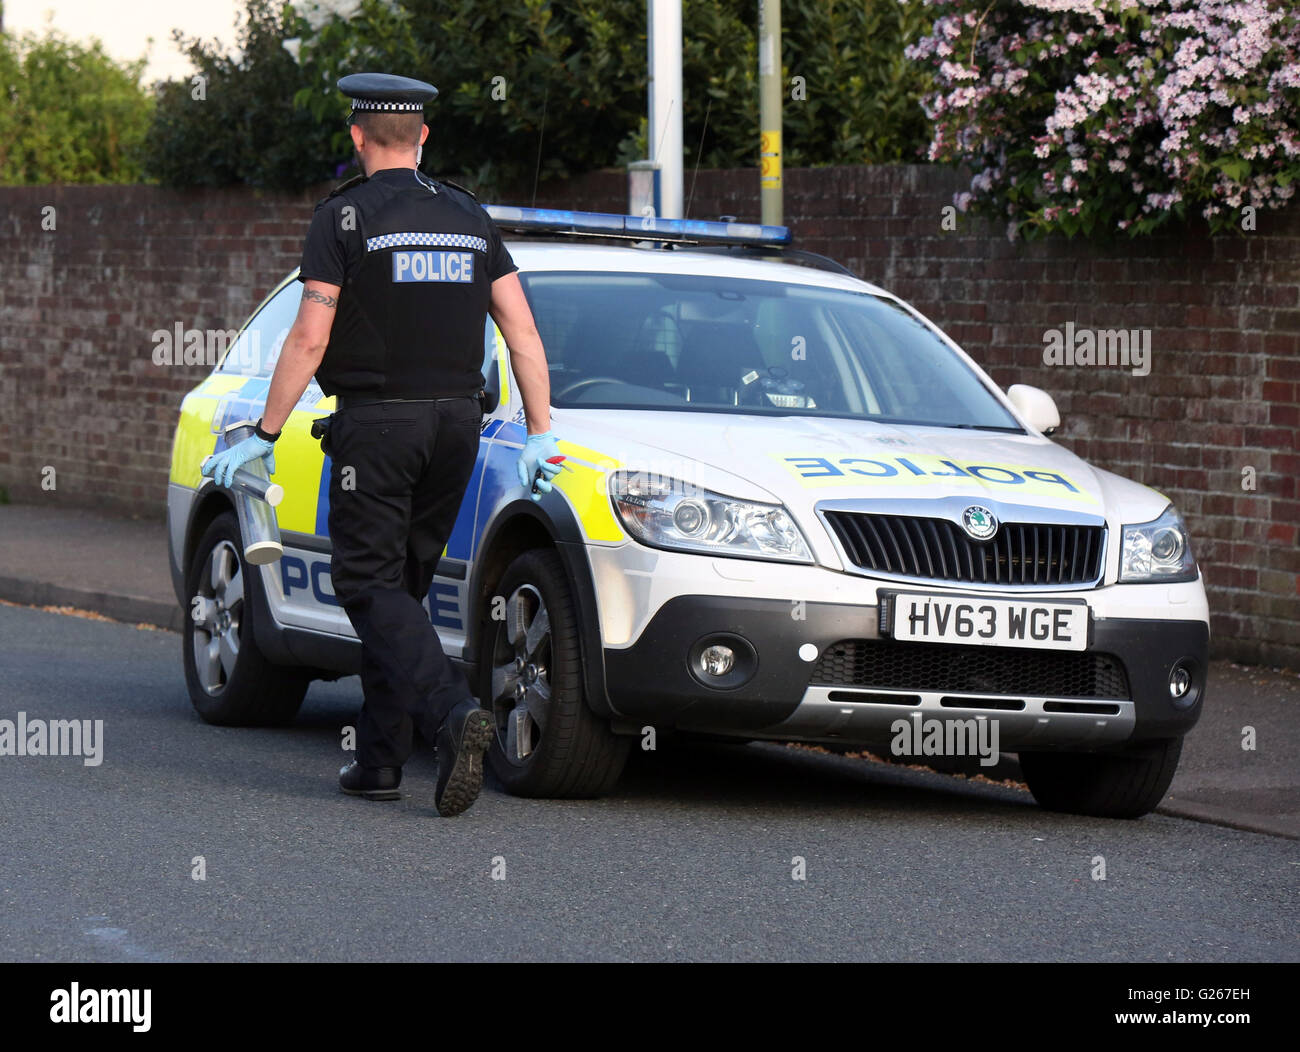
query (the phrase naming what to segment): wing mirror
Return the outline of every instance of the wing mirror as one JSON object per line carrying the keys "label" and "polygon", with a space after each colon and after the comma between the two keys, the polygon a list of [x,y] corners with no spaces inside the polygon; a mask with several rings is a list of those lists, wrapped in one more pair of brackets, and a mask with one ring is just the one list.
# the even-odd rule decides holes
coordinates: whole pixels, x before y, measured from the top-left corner
{"label": "wing mirror", "polygon": [[1009,387],[1007,393],[1009,400],[1029,426],[1045,436],[1050,436],[1056,432],[1060,425],[1060,414],[1054,401],[1048,393],[1036,387],[1020,384]]}

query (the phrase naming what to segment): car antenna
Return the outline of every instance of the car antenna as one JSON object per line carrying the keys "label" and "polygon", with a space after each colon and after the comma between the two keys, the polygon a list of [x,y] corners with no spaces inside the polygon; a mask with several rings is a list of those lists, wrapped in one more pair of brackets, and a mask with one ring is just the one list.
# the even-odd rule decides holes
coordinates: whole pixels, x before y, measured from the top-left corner
{"label": "car antenna", "polygon": [[542,149],[549,91],[549,81],[545,88],[542,115],[539,130],[539,139],[531,206],[535,208],[542,153]]}
{"label": "car antenna", "polygon": [[708,101],[695,163],[693,171],[691,190],[688,196],[684,213],[684,218],[690,218],[690,210],[702,155],[702,150],[711,109],[711,95]]}

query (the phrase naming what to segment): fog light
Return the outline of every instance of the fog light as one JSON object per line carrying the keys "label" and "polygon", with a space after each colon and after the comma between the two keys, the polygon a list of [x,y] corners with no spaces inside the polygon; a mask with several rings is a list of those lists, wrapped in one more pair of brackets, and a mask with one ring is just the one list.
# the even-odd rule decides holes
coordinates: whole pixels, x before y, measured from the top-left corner
{"label": "fog light", "polygon": [[1174,668],[1170,675],[1169,688],[1171,698],[1178,700],[1186,696],[1192,685],[1192,677],[1190,672],[1186,667],[1179,665]]}
{"label": "fog light", "polygon": [[702,649],[697,658],[697,667],[702,674],[714,677],[724,676],[731,671],[735,663],[735,653],[729,646],[715,644]]}
{"label": "fog light", "polygon": [[742,687],[753,678],[758,668],[758,655],[752,643],[743,636],[730,632],[710,632],[693,642],[685,654],[685,668],[695,683],[711,692],[733,691]]}

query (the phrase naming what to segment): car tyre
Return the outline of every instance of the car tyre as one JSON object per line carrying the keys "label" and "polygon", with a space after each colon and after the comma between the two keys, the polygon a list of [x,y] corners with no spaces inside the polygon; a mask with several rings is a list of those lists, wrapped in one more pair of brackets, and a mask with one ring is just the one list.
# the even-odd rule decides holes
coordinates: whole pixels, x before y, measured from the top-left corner
{"label": "car tyre", "polygon": [[1137,744],[1122,753],[1019,753],[1019,761],[1025,780],[1038,803],[1048,810],[1107,818],[1137,818],[1149,813],[1161,802],[1172,780],[1181,755],[1182,737]]}
{"label": "car tyre", "polygon": [[233,511],[219,514],[203,533],[187,572],[185,593],[191,597],[182,637],[185,678],[191,702],[202,719],[211,724],[230,726],[274,726],[289,724],[298,712],[311,679],[308,671],[271,664],[257,647],[253,623],[255,605],[251,590],[262,587],[258,571],[244,561],[237,518]]}
{"label": "car tyre", "polygon": [[495,733],[487,758],[494,774],[511,794],[530,797],[576,798],[600,796],[614,787],[627,761],[631,738],[613,734],[607,722],[593,713],[586,702],[576,609],[568,578],[557,552],[538,548],[520,555],[509,565],[495,593],[504,599],[504,619],[492,619],[490,605],[482,627],[479,669],[481,704],[493,714]]}

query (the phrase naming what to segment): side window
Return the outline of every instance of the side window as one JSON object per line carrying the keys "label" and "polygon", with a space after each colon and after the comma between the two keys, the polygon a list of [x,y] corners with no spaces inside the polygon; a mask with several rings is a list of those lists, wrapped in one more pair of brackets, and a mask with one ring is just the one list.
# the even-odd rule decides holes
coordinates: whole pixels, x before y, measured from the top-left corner
{"label": "side window", "polygon": [[497,332],[495,324],[489,315],[485,323],[484,348],[481,370],[483,378],[487,413],[499,415],[509,405],[509,391],[508,380],[504,399],[501,378],[501,362],[505,353],[504,341],[498,352]]}
{"label": "side window", "polygon": [[290,328],[295,320],[301,300],[303,284],[295,279],[274,295],[250,321],[236,340],[221,364],[219,372],[262,377],[270,377]]}
{"label": "side window", "polygon": [[495,368],[494,364],[496,348],[495,327],[494,320],[489,316],[485,322],[484,345],[484,354],[481,371],[485,380],[491,380],[491,375],[489,370]]}

